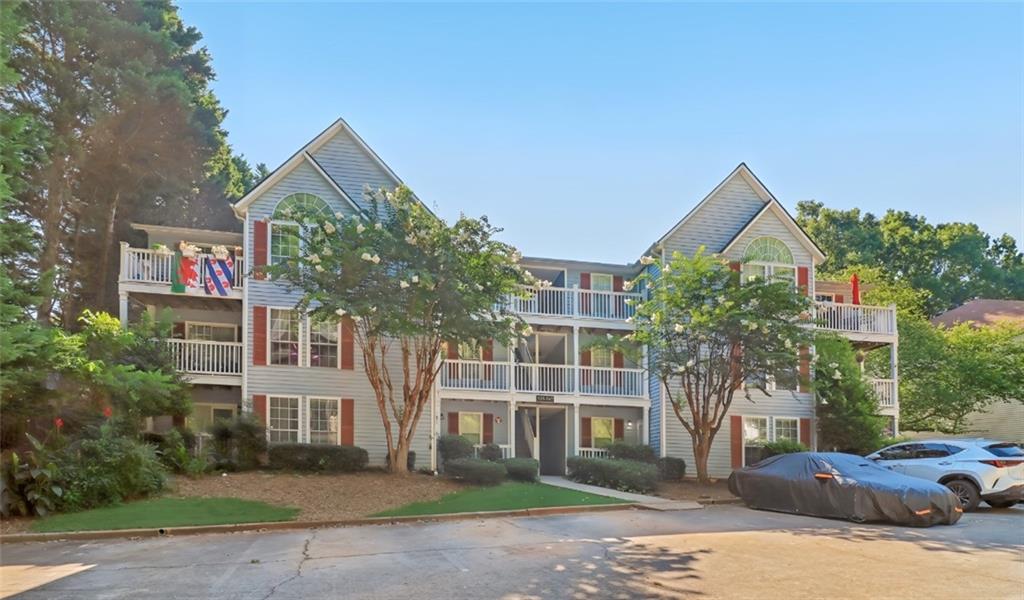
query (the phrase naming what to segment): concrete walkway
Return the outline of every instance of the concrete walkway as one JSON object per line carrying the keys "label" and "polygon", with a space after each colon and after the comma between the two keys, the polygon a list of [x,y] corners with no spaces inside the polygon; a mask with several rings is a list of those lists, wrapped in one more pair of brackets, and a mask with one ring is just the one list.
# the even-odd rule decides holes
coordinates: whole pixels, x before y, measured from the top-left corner
{"label": "concrete walkway", "polygon": [[670,510],[687,510],[703,508],[699,503],[691,501],[679,501],[653,496],[620,491],[612,489],[575,482],[560,476],[540,476],[541,482],[550,485],[578,491],[586,493],[614,498],[637,504],[649,509],[665,511]]}

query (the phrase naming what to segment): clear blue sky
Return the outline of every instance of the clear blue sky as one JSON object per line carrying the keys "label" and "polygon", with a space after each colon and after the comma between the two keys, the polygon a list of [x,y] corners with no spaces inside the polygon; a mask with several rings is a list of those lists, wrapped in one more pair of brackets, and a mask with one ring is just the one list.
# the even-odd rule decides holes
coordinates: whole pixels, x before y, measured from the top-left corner
{"label": "clear blue sky", "polygon": [[1024,241],[1024,10],[1020,4],[966,5],[806,5],[607,5],[400,5],[204,3],[182,2],[182,18],[201,29],[218,75],[215,90],[230,113],[225,123],[236,151],[274,168],[337,117],[342,116],[418,194],[446,217],[487,214],[525,254],[622,262],[634,260],[740,162],[746,162],[791,211],[798,200],[815,199],[835,208],[857,207],[880,215],[889,207],[924,214],[933,222],[974,221],[991,234],[1009,233]]}

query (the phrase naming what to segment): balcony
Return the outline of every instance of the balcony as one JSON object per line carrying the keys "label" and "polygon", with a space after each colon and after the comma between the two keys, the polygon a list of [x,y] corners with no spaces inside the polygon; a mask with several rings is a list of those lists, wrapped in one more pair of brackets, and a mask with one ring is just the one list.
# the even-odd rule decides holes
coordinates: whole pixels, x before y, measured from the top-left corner
{"label": "balcony", "polygon": [[869,382],[872,388],[879,400],[879,406],[882,408],[896,408],[898,401],[898,396],[896,380],[892,379],[871,379]]}
{"label": "balcony", "polygon": [[440,385],[442,389],[484,391],[515,392],[550,394],[577,394],[587,396],[609,396],[646,398],[646,388],[643,370],[634,368],[575,367],[571,365],[525,364],[468,360],[446,360],[441,372]]}
{"label": "balcony", "polygon": [[199,340],[169,339],[165,340],[169,347],[176,369],[191,376],[190,379],[195,383],[241,385],[243,346],[241,342],[223,342]]}
{"label": "balcony", "polygon": [[642,295],[638,293],[586,290],[575,288],[563,288],[522,286],[522,295],[511,295],[506,302],[509,309],[517,314],[551,317],[577,318],[616,321],[623,321],[635,314],[635,303],[641,301]]}
{"label": "balcony", "polygon": [[[174,273],[178,266],[175,262],[173,253],[148,249],[131,248],[122,244],[121,252],[119,284],[130,291],[136,291],[162,293],[171,293],[170,288],[174,278]],[[186,288],[185,294],[214,297],[241,298],[241,290],[244,284],[245,266],[243,258],[239,256],[233,257],[234,272],[230,288],[226,290],[226,295],[219,294],[215,285],[213,294],[207,290],[207,282],[210,277],[209,264],[214,257],[209,254],[197,254],[198,286]]]}
{"label": "balcony", "polygon": [[852,338],[861,338],[866,339],[897,335],[896,316],[895,307],[881,307],[839,303],[816,302],[814,312],[818,329],[843,333]]}

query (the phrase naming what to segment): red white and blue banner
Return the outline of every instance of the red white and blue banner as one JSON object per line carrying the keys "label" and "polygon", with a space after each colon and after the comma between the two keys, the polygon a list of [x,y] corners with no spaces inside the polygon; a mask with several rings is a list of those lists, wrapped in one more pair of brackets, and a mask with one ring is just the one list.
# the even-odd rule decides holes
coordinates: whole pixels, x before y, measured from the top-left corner
{"label": "red white and blue banner", "polygon": [[233,259],[229,256],[223,259],[218,259],[210,255],[205,262],[206,266],[205,288],[208,295],[212,295],[227,296],[232,288],[233,276]]}

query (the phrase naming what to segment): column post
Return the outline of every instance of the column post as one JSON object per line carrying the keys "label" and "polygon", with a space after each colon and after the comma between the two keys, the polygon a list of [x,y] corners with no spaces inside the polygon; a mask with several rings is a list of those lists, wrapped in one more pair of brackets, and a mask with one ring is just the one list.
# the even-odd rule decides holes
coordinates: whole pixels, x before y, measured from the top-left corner
{"label": "column post", "polygon": [[644,445],[649,445],[649,406],[644,406],[642,410],[643,410],[642,431],[642,439]]}
{"label": "column post", "polygon": [[128,292],[119,292],[119,316],[122,328],[127,328],[128,322]]}
{"label": "column post", "polygon": [[574,395],[578,397],[580,394],[580,385],[579,358],[580,354],[579,339],[579,326],[575,324],[573,326],[573,387]]}
{"label": "column post", "polygon": [[578,457],[580,448],[580,423],[581,419],[580,410],[580,405],[578,401],[573,403],[573,429],[574,433],[573,437],[574,441],[573,445],[574,449],[573,455]]}

